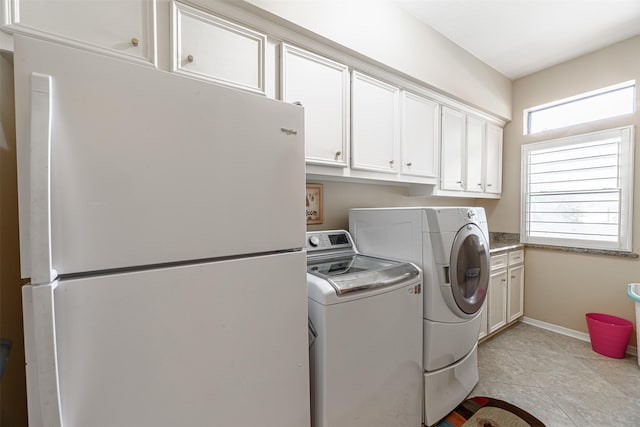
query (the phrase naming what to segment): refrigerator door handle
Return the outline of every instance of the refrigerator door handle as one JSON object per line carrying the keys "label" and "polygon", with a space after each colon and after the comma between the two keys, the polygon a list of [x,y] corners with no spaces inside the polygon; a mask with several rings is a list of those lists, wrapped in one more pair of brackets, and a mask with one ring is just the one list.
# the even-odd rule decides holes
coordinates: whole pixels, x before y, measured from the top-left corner
{"label": "refrigerator door handle", "polygon": [[54,291],[58,284],[57,280],[53,282],[40,285],[29,285],[23,287],[24,328],[25,332],[25,354],[27,381],[27,387],[29,392],[28,407],[30,426],[35,427],[63,427],[61,406],[55,325]]}
{"label": "refrigerator door handle", "polygon": [[32,284],[49,283],[57,277],[57,273],[52,266],[51,233],[51,122],[52,115],[51,88],[51,76],[38,73],[32,73],[31,78],[30,164],[30,243],[31,261],[30,272]]}

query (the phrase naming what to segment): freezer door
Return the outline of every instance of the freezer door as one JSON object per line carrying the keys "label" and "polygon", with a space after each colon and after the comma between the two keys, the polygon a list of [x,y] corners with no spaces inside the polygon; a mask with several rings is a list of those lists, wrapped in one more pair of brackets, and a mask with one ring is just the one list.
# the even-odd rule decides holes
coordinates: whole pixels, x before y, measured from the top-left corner
{"label": "freezer door", "polygon": [[[60,281],[53,291],[54,315],[47,320],[41,307],[25,307],[25,312],[37,317],[25,319],[26,331],[30,426],[55,425],[56,403],[64,427],[134,426],[138,427],[221,426],[300,427],[310,425],[307,312],[305,253],[299,252],[153,270]],[[50,371],[50,360],[43,360],[42,354],[57,355],[57,381]],[[37,295],[26,302],[48,305],[47,299]],[[26,286],[26,296],[48,285]],[[35,334],[54,336],[54,341],[32,339]],[[47,335],[47,326],[55,332]]]}
{"label": "freezer door", "polygon": [[[301,107],[109,57],[16,35],[14,57],[20,221],[23,278],[30,275],[31,254],[47,253],[46,249],[30,247],[30,224],[37,224],[41,235],[47,238],[46,221],[50,230],[51,268],[61,274],[197,259],[203,259],[303,247],[305,234],[304,197],[305,181],[303,111]],[[50,88],[36,88],[31,85],[32,73],[50,77]],[[32,105],[32,91],[50,90],[50,101]],[[50,143],[50,167],[31,167],[31,150],[45,150],[32,158],[46,162]],[[50,190],[50,221],[47,216],[47,194],[40,195],[32,205],[31,189]],[[50,137],[44,134],[50,126]]]}

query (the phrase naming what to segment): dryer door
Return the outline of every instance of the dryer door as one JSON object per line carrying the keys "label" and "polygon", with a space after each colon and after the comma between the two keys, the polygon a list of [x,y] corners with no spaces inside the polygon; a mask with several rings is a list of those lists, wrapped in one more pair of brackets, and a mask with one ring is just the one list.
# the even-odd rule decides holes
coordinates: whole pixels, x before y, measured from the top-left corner
{"label": "dryer door", "polygon": [[453,242],[450,263],[450,278],[451,288],[455,302],[463,312],[471,315],[477,313],[481,308],[486,296],[489,282],[490,270],[490,263],[489,246],[485,236],[476,224],[468,224],[460,229]]}

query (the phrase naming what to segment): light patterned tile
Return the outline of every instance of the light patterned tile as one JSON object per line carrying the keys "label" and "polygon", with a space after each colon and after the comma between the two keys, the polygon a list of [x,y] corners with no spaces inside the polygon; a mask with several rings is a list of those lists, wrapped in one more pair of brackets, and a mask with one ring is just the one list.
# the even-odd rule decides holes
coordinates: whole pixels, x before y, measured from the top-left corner
{"label": "light patterned tile", "polygon": [[589,367],[584,364],[582,359],[566,354],[549,355],[545,354],[538,355],[527,353],[517,353],[517,359],[520,364],[536,372],[536,384],[545,388],[552,388],[569,392],[573,390],[581,390],[586,392],[599,393],[606,393],[611,396],[622,396],[624,395],[620,390],[613,386]]}
{"label": "light patterned tile", "polygon": [[611,358],[597,359],[588,358],[581,362],[595,372],[606,381],[626,395],[633,398],[640,399],[640,368],[638,365],[636,357],[627,356],[625,359],[613,359]]}
{"label": "light patterned tile", "polygon": [[537,373],[533,370],[529,369],[529,367],[518,362],[518,353],[505,350],[485,347],[480,347],[478,353],[479,375],[481,379],[485,378],[491,381],[500,382],[509,384],[532,385],[538,385],[536,378]]}
{"label": "light patterned tile", "polygon": [[482,344],[490,348],[505,350],[515,350],[519,352],[539,354],[554,354],[558,352],[557,345],[553,341],[549,331],[521,323],[516,324],[518,325],[513,326],[491,338]]}
{"label": "light patterned tile", "polygon": [[589,426],[595,425],[612,426],[640,426],[640,369],[635,356],[622,359],[612,359],[594,352],[589,343],[529,325],[519,323],[482,343],[478,350],[480,381],[471,394],[490,396],[510,402],[530,412],[542,420],[548,427]]}
{"label": "light patterned tile", "polygon": [[610,396],[604,393],[599,394],[587,393],[576,391],[569,393],[563,391],[547,390],[547,392],[554,401],[566,412],[576,425],[585,426],[597,426],[636,427],[640,425],[640,400],[625,396]]}

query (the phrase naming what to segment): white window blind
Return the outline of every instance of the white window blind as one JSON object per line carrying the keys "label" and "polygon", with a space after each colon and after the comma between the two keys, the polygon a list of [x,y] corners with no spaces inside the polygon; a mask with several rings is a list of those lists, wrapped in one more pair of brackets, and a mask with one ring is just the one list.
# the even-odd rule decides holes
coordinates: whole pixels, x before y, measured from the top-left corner
{"label": "white window blind", "polygon": [[633,173],[633,126],[609,130],[522,146],[523,195],[522,242],[577,247],[631,251],[631,221]]}

